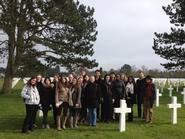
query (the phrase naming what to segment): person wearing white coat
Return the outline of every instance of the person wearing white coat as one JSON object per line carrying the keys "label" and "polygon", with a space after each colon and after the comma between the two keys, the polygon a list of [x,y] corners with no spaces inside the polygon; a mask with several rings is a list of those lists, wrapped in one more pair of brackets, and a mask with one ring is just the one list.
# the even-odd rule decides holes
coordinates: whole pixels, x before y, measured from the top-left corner
{"label": "person wearing white coat", "polygon": [[26,114],[22,128],[22,133],[27,133],[31,131],[33,131],[34,117],[36,116],[36,112],[40,101],[40,98],[39,93],[36,86],[36,77],[32,77],[24,87],[21,93],[22,98],[23,97],[26,109]]}

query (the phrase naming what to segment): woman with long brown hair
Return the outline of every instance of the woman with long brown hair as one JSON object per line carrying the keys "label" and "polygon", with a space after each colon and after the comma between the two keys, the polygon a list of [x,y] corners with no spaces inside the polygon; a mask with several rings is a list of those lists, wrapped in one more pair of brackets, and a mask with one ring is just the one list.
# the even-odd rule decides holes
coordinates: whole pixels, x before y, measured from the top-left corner
{"label": "woman with long brown hair", "polygon": [[28,132],[33,130],[34,118],[35,116],[36,118],[36,113],[40,99],[39,93],[36,86],[36,77],[32,77],[27,83],[24,87],[21,93],[21,95],[24,99],[24,101],[26,108],[26,115],[22,128],[22,133],[28,133]]}
{"label": "woman with long brown hair", "polygon": [[79,110],[81,107],[81,89],[82,91],[81,86],[81,78],[78,78],[78,79],[75,77],[74,76],[72,83],[72,85],[70,89],[69,101],[70,111],[70,128],[74,128],[72,127],[76,128],[79,126],[77,126],[79,115]]}
{"label": "woman with long brown hair", "polygon": [[67,116],[69,105],[69,87],[67,83],[66,78],[62,76],[60,76],[60,78],[56,85],[56,92],[55,96],[56,108],[56,114],[57,130],[61,130],[61,124],[60,126],[61,120],[61,118],[60,118],[62,110],[63,108],[62,123],[62,128],[65,129],[65,125],[67,120]]}

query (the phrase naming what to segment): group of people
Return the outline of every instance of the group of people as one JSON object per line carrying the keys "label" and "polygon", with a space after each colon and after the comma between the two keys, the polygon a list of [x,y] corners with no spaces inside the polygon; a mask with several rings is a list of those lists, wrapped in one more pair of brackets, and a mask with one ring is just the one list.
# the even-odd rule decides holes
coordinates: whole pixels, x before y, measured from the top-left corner
{"label": "group of people", "polygon": [[96,70],[94,75],[87,75],[84,70],[80,75],[69,74],[68,76],[60,75],[55,75],[52,81],[49,77],[44,78],[40,75],[31,78],[24,87],[21,93],[26,107],[26,116],[22,128],[22,133],[27,133],[33,130],[34,126],[36,126],[36,115],[39,108],[43,113],[42,128],[50,128],[48,120],[48,113],[52,108],[54,123],[59,132],[61,128],[66,129],[66,125],[70,128],[78,128],[78,124],[88,124],[89,126],[96,127],[97,121],[106,122],[110,122],[119,119],[119,115],[113,113],[113,108],[120,107],[120,100],[125,99],[127,103],[127,107],[131,108],[132,112],[128,114],[128,121],[133,121],[133,105],[137,104],[139,118],[144,118],[147,122],[152,123],[153,108],[152,109],[155,98],[155,86],[152,82],[152,78],[149,76],[145,77],[143,72],[139,72],[139,79],[135,82],[134,76],[127,76],[124,74],[117,74],[113,73],[107,74],[102,78],[100,70]]}

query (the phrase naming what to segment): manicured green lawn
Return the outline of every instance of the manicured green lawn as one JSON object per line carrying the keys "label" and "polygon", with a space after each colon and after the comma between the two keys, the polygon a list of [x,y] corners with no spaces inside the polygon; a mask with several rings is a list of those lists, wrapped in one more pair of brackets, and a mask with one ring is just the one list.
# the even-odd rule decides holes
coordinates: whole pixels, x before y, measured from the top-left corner
{"label": "manicured green lawn", "polygon": [[[111,123],[107,124],[103,123],[98,123],[97,128],[93,128],[85,126],[80,126],[79,129],[71,130],[69,129],[58,132],[54,128],[50,129],[41,129],[41,120],[38,116],[37,123],[39,126],[35,131],[29,134],[21,134],[20,131],[25,114],[24,104],[20,94],[22,86],[22,82],[19,83],[14,89],[12,94],[6,95],[0,95],[0,139],[51,139],[55,138],[58,139],[103,139],[101,138],[110,139],[184,139],[185,135],[185,106],[178,110],[178,125],[171,125],[170,120],[170,111],[167,107],[167,105],[170,101],[170,98],[168,96],[167,89],[161,98],[160,104],[160,108],[154,108],[154,124],[147,124],[142,120],[135,118],[133,123],[127,123],[127,128],[126,132],[122,133],[118,133],[118,123]],[[179,93],[178,98],[178,102],[182,102],[182,97]],[[50,114],[50,123],[53,123],[52,118],[51,111]],[[135,117],[136,115],[136,106],[134,112]]]}

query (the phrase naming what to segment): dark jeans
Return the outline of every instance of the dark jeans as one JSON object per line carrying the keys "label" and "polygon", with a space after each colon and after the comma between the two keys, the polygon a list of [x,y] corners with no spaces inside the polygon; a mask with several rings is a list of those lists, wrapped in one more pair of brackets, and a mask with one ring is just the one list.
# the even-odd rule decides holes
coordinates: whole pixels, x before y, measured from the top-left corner
{"label": "dark jeans", "polygon": [[33,130],[33,126],[36,115],[36,114],[38,107],[37,105],[30,105],[26,104],[25,107],[26,105],[26,118],[25,116],[24,122],[22,128],[22,132],[25,133],[29,130]]}
{"label": "dark jeans", "polygon": [[113,111],[111,110],[113,110],[112,103],[112,99],[110,100],[105,100],[102,105],[103,119],[104,122],[108,122],[112,120],[113,115]]}
{"label": "dark jeans", "polygon": [[101,107],[99,103],[96,110],[97,115],[97,119],[100,120],[101,119],[100,116],[101,112],[100,111],[100,107]]}
{"label": "dark jeans", "polygon": [[48,105],[44,106],[43,104],[42,108],[43,114],[43,119],[42,124],[47,125],[48,123],[48,111],[50,110],[50,106],[46,106]]}
{"label": "dark jeans", "polygon": [[79,122],[85,122],[87,119],[87,109],[84,104],[83,106],[82,104],[82,108],[80,110],[80,117]]}
{"label": "dark jeans", "polygon": [[130,108],[131,108],[131,113],[128,113],[128,121],[133,121],[133,100],[129,99],[127,99],[127,107]]}
{"label": "dark jeans", "polygon": [[52,104],[53,113],[54,123],[56,126],[56,121],[57,109],[55,104],[56,103]]}
{"label": "dark jeans", "polygon": [[95,108],[88,108],[89,114],[89,125],[92,126],[96,126],[97,118],[97,109]]}
{"label": "dark jeans", "polygon": [[137,100],[137,104],[138,114],[138,118],[141,118],[142,116],[142,105],[143,101],[141,97],[138,97]]}
{"label": "dark jeans", "polygon": [[[114,108],[119,108],[120,106],[120,100],[123,98],[119,97],[116,97],[113,105]],[[115,113],[115,120],[117,120],[118,122],[119,118],[119,114],[117,113]]]}

